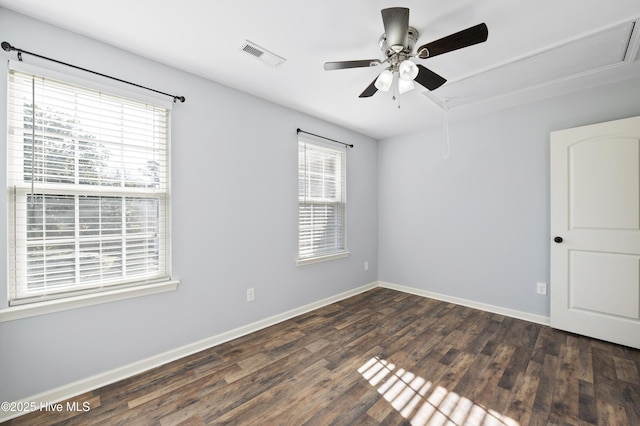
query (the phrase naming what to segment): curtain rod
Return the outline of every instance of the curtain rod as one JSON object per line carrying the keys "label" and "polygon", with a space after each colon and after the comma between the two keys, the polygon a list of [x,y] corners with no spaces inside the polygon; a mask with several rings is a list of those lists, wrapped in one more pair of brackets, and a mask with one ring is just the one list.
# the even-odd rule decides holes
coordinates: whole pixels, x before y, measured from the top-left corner
{"label": "curtain rod", "polygon": [[297,133],[305,133],[314,136],[324,139],[340,144],[344,145],[348,147],[353,148],[354,146],[353,144],[349,144],[332,139],[322,136],[312,133],[302,130],[299,128],[297,128]]}
{"label": "curtain rod", "polygon": [[9,42],[3,41],[1,44],[2,49],[8,52],[13,51],[17,52],[18,61],[22,61],[22,53],[28,54],[33,56],[67,66],[107,78],[131,85],[157,93],[168,96],[173,98],[174,103],[179,100],[183,104],[186,100],[184,96],[179,96],[170,94],[121,79],[84,68],[47,57],[12,46]]}

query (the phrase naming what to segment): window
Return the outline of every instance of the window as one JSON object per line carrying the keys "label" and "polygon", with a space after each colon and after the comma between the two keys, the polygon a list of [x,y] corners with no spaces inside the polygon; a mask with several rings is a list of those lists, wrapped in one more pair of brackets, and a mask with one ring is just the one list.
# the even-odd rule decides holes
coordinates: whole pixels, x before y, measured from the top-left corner
{"label": "window", "polygon": [[298,265],[332,259],[348,255],[345,243],[345,235],[346,199],[345,195],[346,153],[345,148],[338,148],[327,145],[312,137],[299,135],[298,175],[299,179],[299,227],[298,238],[299,242],[298,259]]}
{"label": "window", "polygon": [[8,143],[7,149],[9,228],[9,304],[13,305],[151,284],[168,280],[170,275],[169,208],[169,176],[168,157],[170,109],[168,105],[161,106],[51,78],[47,71],[14,66],[9,70],[8,99]]}

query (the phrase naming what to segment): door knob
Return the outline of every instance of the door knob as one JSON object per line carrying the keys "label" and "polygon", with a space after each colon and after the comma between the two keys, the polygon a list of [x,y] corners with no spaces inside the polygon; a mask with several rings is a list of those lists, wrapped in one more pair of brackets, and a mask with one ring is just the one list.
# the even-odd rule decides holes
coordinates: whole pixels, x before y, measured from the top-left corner
{"label": "door knob", "polygon": [[559,236],[555,236],[557,237],[554,237],[554,242],[558,243],[562,243],[563,242],[563,238]]}

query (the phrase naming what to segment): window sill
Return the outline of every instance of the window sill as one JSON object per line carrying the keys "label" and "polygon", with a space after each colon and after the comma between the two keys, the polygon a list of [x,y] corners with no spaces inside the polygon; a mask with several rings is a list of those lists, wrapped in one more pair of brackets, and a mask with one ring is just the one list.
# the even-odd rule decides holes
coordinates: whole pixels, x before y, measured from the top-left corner
{"label": "window sill", "polygon": [[311,257],[313,258],[298,259],[295,266],[301,266],[333,260],[348,257],[351,253],[348,251],[343,251],[341,252],[335,253],[323,256]]}
{"label": "window sill", "polygon": [[44,301],[0,309],[0,322],[4,322],[62,311],[116,301],[141,296],[154,294],[176,290],[179,283],[176,279],[157,283],[141,286],[118,289],[103,292]]}

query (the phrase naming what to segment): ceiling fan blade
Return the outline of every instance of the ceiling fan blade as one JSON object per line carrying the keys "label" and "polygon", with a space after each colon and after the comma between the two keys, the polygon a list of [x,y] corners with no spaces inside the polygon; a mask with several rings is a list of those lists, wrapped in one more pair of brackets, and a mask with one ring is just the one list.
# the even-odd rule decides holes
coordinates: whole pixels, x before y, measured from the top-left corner
{"label": "ceiling fan blade", "polygon": [[373,96],[377,91],[377,88],[375,87],[375,83],[377,79],[377,76],[371,83],[359,96],[360,98],[364,98]]}
{"label": "ceiling fan blade", "polygon": [[394,50],[394,46],[402,46],[402,49],[398,48],[398,52],[402,50],[408,46],[409,8],[395,7],[381,10],[385,33],[388,46]]}
{"label": "ceiling fan blade", "polygon": [[370,59],[368,60],[362,60],[344,61],[326,62],[324,65],[324,70],[334,70],[354,68],[363,67],[368,67],[380,65],[381,61],[377,59]]}
{"label": "ceiling fan blade", "polygon": [[[484,42],[488,39],[488,29],[485,23],[482,23],[429,43],[420,46],[417,50],[419,57],[423,59],[431,57]],[[421,52],[424,48],[427,52]]]}
{"label": "ceiling fan blade", "polygon": [[444,84],[447,80],[443,77],[430,70],[422,65],[418,64],[417,66],[419,70],[418,74],[414,80],[429,90],[434,90]]}

